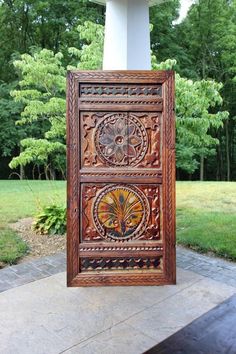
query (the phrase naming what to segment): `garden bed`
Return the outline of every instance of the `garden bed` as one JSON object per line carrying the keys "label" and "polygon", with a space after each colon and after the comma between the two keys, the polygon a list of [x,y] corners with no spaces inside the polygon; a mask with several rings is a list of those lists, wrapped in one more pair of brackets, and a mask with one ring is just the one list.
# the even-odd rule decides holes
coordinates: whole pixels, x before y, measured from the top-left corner
{"label": "garden bed", "polygon": [[31,226],[33,221],[33,218],[24,218],[14,223],[9,224],[10,228],[17,232],[17,233],[22,239],[28,245],[29,249],[26,255],[20,259],[18,263],[28,261],[32,259],[41,257],[55,254],[66,249],[66,239],[65,235],[40,235],[33,231]]}

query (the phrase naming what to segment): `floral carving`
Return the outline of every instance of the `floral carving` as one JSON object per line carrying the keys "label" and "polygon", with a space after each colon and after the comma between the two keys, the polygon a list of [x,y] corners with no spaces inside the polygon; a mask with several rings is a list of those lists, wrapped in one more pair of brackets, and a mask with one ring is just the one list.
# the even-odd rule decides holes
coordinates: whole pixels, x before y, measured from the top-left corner
{"label": "floral carving", "polygon": [[134,117],[130,117],[126,114],[114,114],[106,117],[103,121],[99,123],[95,132],[95,144],[98,155],[101,158],[106,162],[113,166],[118,166],[135,165],[142,160],[146,152],[148,144],[148,139],[146,131],[140,120]]}
{"label": "floral carving", "polygon": [[112,185],[114,186],[105,187],[98,196],[94,204],[93,216],[95,225],[100,235],[105,238],[110,238],[118,240],[121,239],[128,239],[139,236],[144,230],[146,228],[149,216],[149,204],[144,194],[137,188],[129,186],[120,186]]}
{"label": "floral carving", "polygon": [[84,191],[82,203],[82,209],[83,221],[84,229],[82,233],[84,234],[84,240],[88,241],[101,239],[101,238],[98,234],[95,228],[89,225],[88,210],[91,209],[92,199],[96,196],[97,188],[96,186],[84,186]]}
{"label": "floral carving", "polygon": [[151,218],[150,223],[147,229],[146,237],[151,240],[160,239],[160,187],[154,187],[149,186],[151,187],[145,189],[144,192],[150,202],[151,200]]}
{"label": "floral carving", "polygon": [[104,128],[102,133],[99,138],[100,144],[104,146],[104,154],[108,157],[113,156],[116,161],[120,163],[125,157],[136,157],[137,153],[135,147],[141,144],[141,139],[135,132],[135,127],[132,123],[127,127],[125,119],[119,118],[114,124],[108,123]]}

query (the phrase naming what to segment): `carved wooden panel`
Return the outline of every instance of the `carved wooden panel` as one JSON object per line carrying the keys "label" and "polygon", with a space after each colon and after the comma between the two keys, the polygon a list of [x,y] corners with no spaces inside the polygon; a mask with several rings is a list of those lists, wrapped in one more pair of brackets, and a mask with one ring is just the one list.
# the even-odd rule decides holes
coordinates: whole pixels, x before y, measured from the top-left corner
{"label": "carved wooden panel", "polygon": [[161,240],[161,229],[160,225],[161,215],[161,186],[157,185],[139,184],[92,184],[88,183],[81,185],[81,219],[80,223],[81,227],[80,242],[106,241],[110,242],[114,241],[119,242],[128,241],[136,239],[141,240]]}
{"label": "carved wooden panel", "polygon": [[80,128],[81,134],[80,139],[82,148],[81,153],[81,167],[112,167],[121,168],[125,166],[129,166],[141,168],[161,168],[161,113],[115,112],[110,113],[92,112],[81,112],[80,118]]}
{"label": "carved wooden panel", "polygon": [[138,71],[92,72],[80,71],[68,73],[67,113],[68,191],[68,225],[67,229],[68,239],[68,286],[117,285],[154,285],[175,283],[175,149],[174,100],[174,75],[172,71]]}

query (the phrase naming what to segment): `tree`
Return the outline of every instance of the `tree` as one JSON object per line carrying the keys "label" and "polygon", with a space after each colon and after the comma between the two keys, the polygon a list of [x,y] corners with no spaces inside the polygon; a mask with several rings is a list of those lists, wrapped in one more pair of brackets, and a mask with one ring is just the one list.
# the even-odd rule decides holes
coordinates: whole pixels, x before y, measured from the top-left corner
{"label": "tree", "polygon": [[[176,127],[177,131],[176,142],[176,153],[177,157],[176,166],[181,169],[189,173],[193,173],[197,168],[199,164],[199,157],[203,156],[204,158],[212,154],[215,154],[215,148],[218,143],[217,139],[211,136],[211,128],[217,129],[223,126],[223,122],[228,116],[228,111],[218,111],[215,113],[210,112],[212,108],[222,105],[223,101],[219,91],[223,85],[212,80],[207,80],[193,81],[182,77],[178,74],[176,74]],[[176,60],[168,60],[160,64],[157,64],[154,57],[153,63],[153,67],[160,70],[173,68],[176,64]]]}
{"label": "tree", "polygon": [[85,21],[83,25],[78,26],[79,37],[83,44],[82,49],[78,49],[74,47],[69,47],[68,51],[71,55],[72,58],[71,63],[68,67],[68,69],[93,70],[103,69],[102,68],[103,45],[104,41],[104,28],[102,25],[96,24],[90,21]]}
{"label": "tree", "polygon": [[83,43],[78,41],[77,26],[87,20],[91,20],[97,23],[104,24],[104,7],[94,4],[87,0],[40,0],[36,1],[32,0],[28,0],[24,1],[20,0],[4,0],[0,2],[0,26],[1,30],[0,45],[0,76],[2,80],[9,82],[9,80],[15,79],[15,75],[12,61],[22,53],[29,53],[31,47],[43,49],[45,48],[51,50],[55,53],[61,51],[64,55],[64,60],[67,65],[67,53],[68,47],[73,46],[80,47]]}
{"label": "tree", "polygon": [[32,136],[22,140],[20,146],[24,149],[18,157],[13,158],[9,166],[14,168],[20,165],[25,165],[31,163],[44,167],[45,174],[48,179],[48,170],[51,178],[55,176],[55,170],[61,171],[65,170],[65,116],[65,70],[62,64],[62,53],[55,54],[47,49],[44,49],[31,55],[27,54],[23,54],[20,60],[15,61],[14,65],[20,73],[22,77],[19,83],[20,88],[11,92],[16,102],[23,103],[24,108],[21,114],[21,118],[18,122],[19,125],[26,125],[42,126],[41,137]]}
{"label": "tree", "polygon": [[[20,83],[21,89],[12,93],[16,99],[26,104],[22,114],[21,123],[31,123],[40,119],[46,119],[50,124],[50,129],[45,131],[44,139],[37,140],[32,138],[23,140],[22,145],[25,150],[11,162],[11,167],[32,162],[49,165],[54,161],[53,168],[58,168],[55,164],[55,156],[59,156],[65,147],[65,83],[64,78],[65,72],[61,62],[62,56],[61,52],[55,55],[51,51],[44,50],[32,56],[23,54],[21,61],[15,62],[15,66],[20,69],[23,77]],[[213,152],[217,141],[209,133],[210,127],[218,128],[227,116],[227,112],[210,113],[210,108],[223,103],[219,92],[221,85],[213,81],[205,80],[195,82],[182,78],[177,73],[176,78],[176,104],[177,126],[177,166],[190,173],[197,169],[199,156],[206,156]],[[103,26],[87,22],[83,26],[79,26],[80,37],[87,43],[79,50],[71,47],[70,52],[73,56],[74,67],[94,69],[101,65],[103,38]],[[154,69],[171,69],[177,61],[168,60],[158,65],[154,54],[152,58]],[[75,61],[80,59],[76,66]]]}
{"label": "tree", "polygon": [[[25,54],[21,55],[21,59],[14,62],[14,65],[20,77],[19,88],[11,93],[14,98],[15,102],[22,104],[24,108],[17,123],[20,126],[33,126],[35,132],[37,128],[41,127],[40,134],[32,134],[21,141],[21,152],[18,156],[13,158],[10,164],[11,169],[29,164],[35,164],[37,168],[42,167],[46,178],[54,178],[56,173],[60,172],[62,176],[65,176],[65,147],[66,130],[65,119],[66,103],[65,99],[66,81],[66,70],[63,65],[63,55],[59,52],[56,54],[46,49],[29,54]],[[74,65],[69,68],[95,68],[101,65],[102,55],[103,28],[101,25],[90,22],[86,22],[78,28],[80,39],[85,42],[81,50],[73,48],[69,50]]]}
{"label": "tree", "polygon": [[[176,56],[180,64],[180,73],[185,76],[193,78],[202,79],[212,78],[218,82],[222,82],[223,86],[221,90],[221,94],[223,98],[223,109],[229,111],[229,119],[224,121],[223,127],[217,130],[212,129],[211,134],[218,138],[220,143],[217,147],[217,178],[230,180],[233,171],[231,171],[236,158],[234,148],[234,144],[236,128],[235,122],[236,108],[234,96],[236,91],[236,82],[234,78],[236,74],[236,1],[220,0],[200,0],[192,6],[186,19],[181,24],[176,27],[176,33],[177,41],[182,49]],[[180,52],[185,54],[180,56]]]}
{"label": "tree", "polygon": [[10,91],[14,89],[16,85],[16,83],[9,85],[2,83],[0,86],[0,113],[1,111],[0,119],[0,123],[1,127],[0,132],[0,156],[6,157],[11,155],[18,146],[19,141],[23,138],[24,134],[22,130],[17,129],[15,124],[19,116],[22,109],[22,105],[14,101],[10,96]]}
{"label": "tree", "polygon": [[158,6],[154,6],[150,8],[150,22],[153,27],[151,33],[151,48],[153,53],[157,58],[158,62],[162,62],[171,57],[174,59],[176,52],[179,52],[179,46],[177,40],[176,42],[175,27],[173,21],[177,19],[179,12],[180,4],[180,0],[172,0],[174,1],[169,1],[158,4]]}

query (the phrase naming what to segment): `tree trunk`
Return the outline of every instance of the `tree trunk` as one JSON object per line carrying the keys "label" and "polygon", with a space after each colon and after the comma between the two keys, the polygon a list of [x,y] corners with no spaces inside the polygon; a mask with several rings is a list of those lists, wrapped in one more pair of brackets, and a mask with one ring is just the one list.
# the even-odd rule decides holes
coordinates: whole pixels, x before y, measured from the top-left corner
{"label": "tree trunk", "polygon": [[50,178],[51,180],[55,180],[56,178],[55,177],[55,173],[54,169],[49,167]]}
{"label": "tree trunk", "polygon": [[41,176],[40,167],[41,166],[37,165],[38,175],[38,180],[41,180]]}
{"label": "tree trunk", "polygon": [[49,180],[50,179],[48,175],[48,166],[44,166],[44,171],[46,180]]}
{"label": "tree trunk", "polygon": [[[25,171],[24,166],[20,164],[20,180],[26,179],[25,178]],[[21,154],[23,150],[21,146],[20,147],[20,154]]]}
{"label": "tree trunk", "polygon": [[227,119],[225,123],[226,135],[226,156],[227,172],[227,181],[230,181],[230,159],[229,138],[229,123],[228,125],[229,121]]}
{"label": "tree trunk", "polygon": [[200,159],[200,181],[204,181],[204,156],[201,156]]}
{"label": "tree trunk", "polygon": [[24,166],[22,165],[20,165],[20,180],[26,179],[25,178],[25,173]]}

